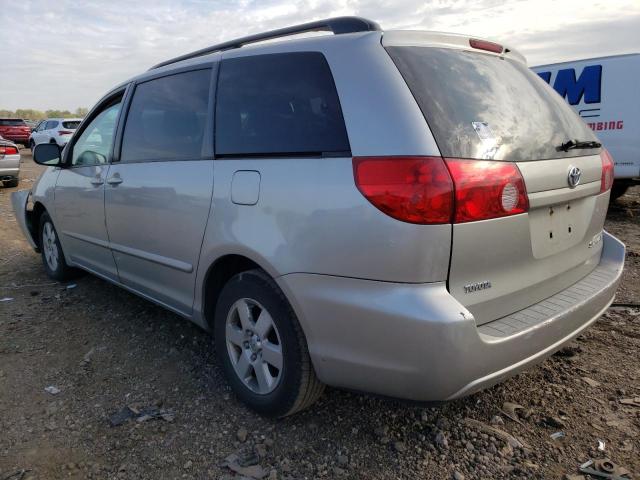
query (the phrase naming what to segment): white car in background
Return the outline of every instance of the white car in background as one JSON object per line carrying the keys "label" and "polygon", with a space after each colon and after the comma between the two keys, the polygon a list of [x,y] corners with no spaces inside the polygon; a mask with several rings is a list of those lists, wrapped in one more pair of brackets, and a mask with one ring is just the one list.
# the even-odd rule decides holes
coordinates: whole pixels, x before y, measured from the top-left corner
{"label": "white car in background", "polygon": [[61,147],[66,145],[82,120],[79,118],[51,118],[41,122],[31,134],[29,141],[29,145],[32,150],[37,145],[43,143],[55,143]]}

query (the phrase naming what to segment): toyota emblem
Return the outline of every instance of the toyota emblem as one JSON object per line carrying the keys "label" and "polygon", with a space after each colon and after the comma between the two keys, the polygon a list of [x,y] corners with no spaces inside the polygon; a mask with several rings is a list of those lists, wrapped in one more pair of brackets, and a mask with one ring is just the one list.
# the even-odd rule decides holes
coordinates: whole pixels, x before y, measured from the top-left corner
{"label": "toyota emblem", "polygon": [[568,183],[570,188],[574,188],[580,183],[581,175],[581,171],[578,167],[574,166],[570,166],[568,174]]}

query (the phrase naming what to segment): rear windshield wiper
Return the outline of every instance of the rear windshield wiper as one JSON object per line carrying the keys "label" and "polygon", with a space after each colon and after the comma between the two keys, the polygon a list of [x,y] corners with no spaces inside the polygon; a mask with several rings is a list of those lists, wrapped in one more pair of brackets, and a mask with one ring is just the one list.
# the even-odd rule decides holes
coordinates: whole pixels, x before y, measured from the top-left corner
{"label": "rear windshield wiper", "polygon": [[603,145],[596,141],[587,141],[573,140],[569,140],[563,143],[559,146],[555,147],[557,151],[564,151],[566,152],[572,149],[592,149],[599,148]]}

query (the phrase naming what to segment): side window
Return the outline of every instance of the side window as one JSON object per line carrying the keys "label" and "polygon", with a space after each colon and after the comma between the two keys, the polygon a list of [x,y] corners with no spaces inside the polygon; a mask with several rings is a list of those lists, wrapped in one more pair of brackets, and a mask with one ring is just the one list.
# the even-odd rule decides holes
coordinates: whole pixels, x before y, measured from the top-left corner
{"label": "side window", "polygon": [[44,130],[49,130],[53,128],[53,123],[55,122],[49,121],[48,121],[45,123]]}
{"label": "side window", "polygon": [[333,152],[348,152],[350,148],[340,105],[332,74],[324,56],[318,52],[295,52],[280,54],[271,54],[222,60],[217,91],[215,142],[216,155],[234,155],[319,154]]}
{"label": "side window", "polygon": [[197,159],[201,157],[208,111],[211,70],[207,69],[182,73],[151,80],[138,85],[135,90],[125,125],[120,162],[135,162],[140,161]]}
{"label": "side window", "polygon": [[102,164],[107,163],[115,133],[116,122],[121,105],[120,100],[107,107],[101,112],[89,123],[73,146],[72,158],[71,163],[78,166]]}

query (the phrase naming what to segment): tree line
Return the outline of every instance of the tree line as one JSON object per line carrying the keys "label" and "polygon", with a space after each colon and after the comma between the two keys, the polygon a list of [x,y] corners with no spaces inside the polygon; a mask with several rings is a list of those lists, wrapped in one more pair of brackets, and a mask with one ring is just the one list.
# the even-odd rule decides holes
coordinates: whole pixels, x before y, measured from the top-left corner
{"label": "tree line", "polygon": [[33,109],[18,109],[14,111],[4,109],[0,109],[0,117],[18,118],[30,120],[41,120],[47,118],[77,118],[75,117],[83,118],[88,112],[88,108],[80,107],[73,112],[66,110],[51,110],[41,111]]}

